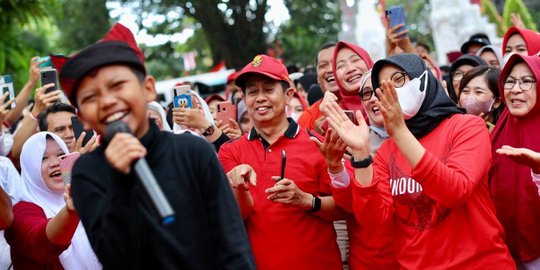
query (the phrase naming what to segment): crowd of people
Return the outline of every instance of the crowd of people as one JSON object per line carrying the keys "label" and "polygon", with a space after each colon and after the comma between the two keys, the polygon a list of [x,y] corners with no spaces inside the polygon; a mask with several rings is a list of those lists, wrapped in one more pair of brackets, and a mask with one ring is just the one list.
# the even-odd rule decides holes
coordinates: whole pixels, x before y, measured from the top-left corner
{"label": "crowd of people", "polygon": [[[28,81],[14,100],[3,103],[8,95],[1,96],[0,119],[3,123],[0,138],[0,227],[3,231],[0,246],[0,267],[19,269],[451,269],[540,269],[540,144],[535,137],[540,128],[540,35],[518,23],[505,34],[501,47],[491,43],[485,33],[474,34],[461,48],[461,55],[447,66],[438,66],[426,44],[412,42],[399,25],[387,31],[387,58],[374,62],[367,51],[357,45],[342,41],[322,45],[314,57],[316,67],[310,70],[284,65],[284,61],[262,54],[229,76],[223,93],[202,97],[192,89],[186,93],[191,97],[191,107],[163,106],[156,101],[155,80],[146,68],[142,51],[138,48],[130,30],[117,23],[103,39],[69,57],[50,56],[58,73],[61,91],[50,84],[36,87],[33,103],[28,101],[41,75],[38,57],[32,58]],[[144,160],[174,215],[165,223],[138,163]],[[81,153],[71,172],[71,183],[65,183],[60,162],[65,154]],[[229,119],[219,118],[219,106],[228,100],[237,110]],[[75,138],[74,121],[82,122],[86,131]],[[113,133],[109,127],[122,121],[128,129]],[[86,132],[95,133],[86,142]]]}

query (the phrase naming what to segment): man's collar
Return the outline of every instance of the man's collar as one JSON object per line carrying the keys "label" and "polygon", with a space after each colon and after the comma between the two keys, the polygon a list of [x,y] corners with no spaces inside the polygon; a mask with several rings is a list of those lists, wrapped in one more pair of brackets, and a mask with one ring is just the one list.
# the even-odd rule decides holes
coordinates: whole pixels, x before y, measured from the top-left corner
{"label": "man's collar", "polygon": [[[300,129],[299,125],[291,118],[287,118],[289,125],[285,132],[284,133],[285,136],[290,139],[294,139],[298,133]],[[260,133],[259,135],[253,126],[248,135],[248,140],[253,140],[257,138],[261,138]]]}

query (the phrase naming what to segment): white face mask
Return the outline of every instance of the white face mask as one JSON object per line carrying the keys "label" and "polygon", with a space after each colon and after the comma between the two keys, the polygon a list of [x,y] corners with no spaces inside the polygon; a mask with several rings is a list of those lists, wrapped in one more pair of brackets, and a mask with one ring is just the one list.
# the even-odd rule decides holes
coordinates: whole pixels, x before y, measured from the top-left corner
{"label": "white face mask", "polygon": [[475,96],[470,95],[466,97],[464,101],[461,105],[467,112],[467,114],[476,115],[478,116],[482,113],[486,114],[490,112],[495,101],[494,97],[489,101],[479,102]]}
{"label": "white face mask", "polygon": [[298,122],[299,116],[300,118],[301,113],[296,112],[292,112],[290,116],[295,122]]}
{"label": "white face mask", "polygon": [[[418,78],[415,78],[408,82],[403,85],[402,87],[396,88],[398,98],[401,108],[405,120],[409,119],[415,116],[418,112],[426,96],[427,82],[428,81],[427,70]],[[419,79],[425,76],[424,89],[420,91],[421,80]]]}

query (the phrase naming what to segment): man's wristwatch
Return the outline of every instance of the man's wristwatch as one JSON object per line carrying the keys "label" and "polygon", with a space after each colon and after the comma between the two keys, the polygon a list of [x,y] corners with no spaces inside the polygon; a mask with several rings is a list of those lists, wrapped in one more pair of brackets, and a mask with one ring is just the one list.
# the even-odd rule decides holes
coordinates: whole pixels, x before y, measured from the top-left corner
{"label": "man's wristwatch", "polygon": [[362,168],[366,168],[373,163],[373,160],[371,155],[368,156],[368,157],[364,159],[359,161],[355,161],[353,156],[352,158],[351,156],[351,164],[353,168],[357,168],[358,169]]}
{"label": "man's wristwatch", "polygon": [[214,125],[210,124],[211,125],[207,128],[205,130],[202,134],[204,136],[209,136],[213,134],[215,130],[215,129]]}
{"label": "man's wristwatch", "polygon": [[308,212],[313,213],[319,211],[321,208],[321,202],[322,202],[320,198],[314,195],[311,196],[313,196],[311,208]]}

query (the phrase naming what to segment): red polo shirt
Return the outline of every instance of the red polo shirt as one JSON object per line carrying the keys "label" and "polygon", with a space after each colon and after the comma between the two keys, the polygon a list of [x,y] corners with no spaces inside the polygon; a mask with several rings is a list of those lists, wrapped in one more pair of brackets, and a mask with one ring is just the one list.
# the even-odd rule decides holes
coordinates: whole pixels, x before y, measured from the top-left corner
{"label": "red polo shirt", "polygon": [[310,140],[307,130],[298,126],[294,121],[290,120],[289,128],[285,132],[275,143],[269,144],[253,129],[246,135],[238,139],[224,144],[219,151],[219,157],[226,172],[241,164],[249,164],[257,174],[257,187],[250,187],[250,192],[254,202],[254,207],[245,220],[246,227],[248,232],[257,266],[259,270],[276,269],[342,269],[340,255],[336,240],[336,236],[332,222],[323,220],[313,214],[293,206],[270,201],[264,191],[276,184],[270,177],[280,175],[282,150],[286,150],[287,162],[285,173],[285,177],[292,180],[302,191],[316,195],[327,195],[331,194],[330,182],[325,161],[317,146]]}

